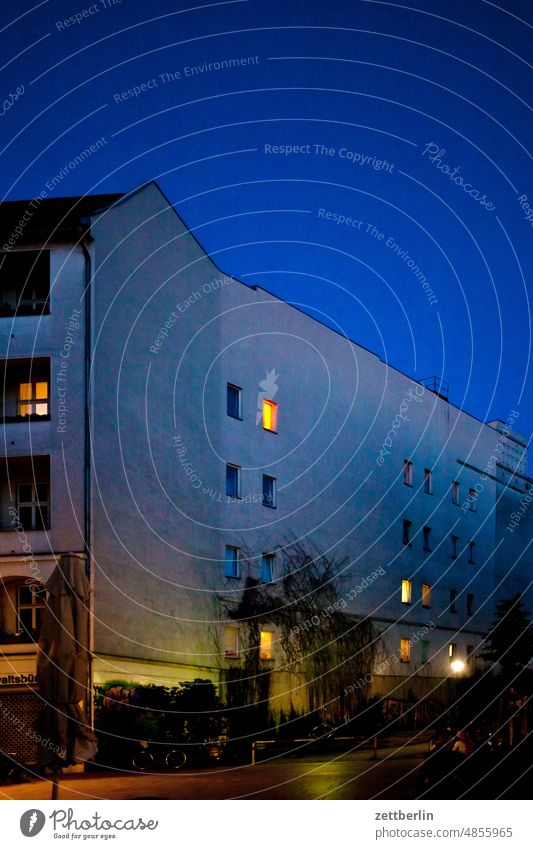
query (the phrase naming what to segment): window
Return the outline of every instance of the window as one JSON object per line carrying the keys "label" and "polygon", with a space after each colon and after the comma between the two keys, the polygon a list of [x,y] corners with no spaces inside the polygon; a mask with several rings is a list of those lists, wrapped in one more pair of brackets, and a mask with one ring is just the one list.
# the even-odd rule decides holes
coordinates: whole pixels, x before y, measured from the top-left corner
{"label": "window", "polygon": [[412,599],[412,582],[409,580],[402,580],[401,589],[401,600],[403,604],[410,604]]}
{"label": "window", "polygon": [[448,647],[448,655],[450,660],[454,659],[457,655],[457,644],[455,643],[450,643]]}
{"label": "window", "polygon": [[50,251],[11,251],[0,253],[0,316],[15,316],[42,315],[49,313],[50,277]]}
{"label": "window", "polygon": [[469,563],[473,564],[474,562],[475,564],[475,542],[470,540],[469,545]]}
{"label": "window", "polygon": [[263,475],[263,487],[262,502],[264,506],[275,508],[276,506],[276,480],[273,476]]}
{"label": "window", "polygon": [[466,650],[466,654],[467,658],[471,658],[474,652],[474,646],[472,645],[467,645]]}
{"label": "window", "polygon": [[49,527],[48,492],[48,483],[19,483],[17,486],[17,511],[20,522],[26,531],[33,530],[42,530]]}
{"label": "window", "polygon": [[410,545],[412,521],[403,519],[403,545]]}
{"label": "window", "polygon": [[33,383],[23,383],[19,384],[18,406],[17,414],[20,416],[30,416],[35,415],[44,416],[48,415],[48,382],[35,382]]}
{"label": "window", "polygon": [[30,633],[39,633],[41,622],[42,612],[44,608],[44,588],[38,587],[34,585],[26,586],[17,587],[17,616],[19,631]]}
{"label": "window", "polygon": [[278,405],[272,401],[263,399],[263,429],[273,432],[277,432],[277,413]]}
{"label": "window", "polygon": [[228,626],[224,628],[224,657],[238,657],[239,641],[239,630],[235,627]]}
{"label": "window", "polygon": [[430,641],[426,640],[421,640],[420,645],[420,658],[421,664],[425,664],[429,662],[430,652]]}
{"label": "window", "polygon": [[275,555],[271,553],[263,553],[261,558],[260,579],[261,583],[272,583],[274,579],[274,567]]}
{"label": "window", "polygon": [[240,553],[238,547],[230,546],[225,546],[225,577],[232,578],[240,578]]}
{"label": "window", "polygon": [[458,481],[453,481],[451,489],[452,503],[459,506],[460,494],[460,485]]}
{"label": "window", "polygon": [[423,607],[427,608],[431,607],[431,586],[426,583],[422,584],[421,602]]}
{"label": "window", "polygon": [[473,488],[469,488],[469,501],[470,507],[469,509],[474,512],[476,511],[477,507],[477,499],[478,495],[477,491]]}
{"label": "window", "polygon": [[413,463],[408,460],[404,460],[403,473],[403,477],[404,485],[411,486],[413,485]]}
{"label": "window", "polygon": [[272,659],[272,631],[261,630],[260,635],[260,660],[268,660]]}
{"label": "window", "polygon": [[451,558],[456,560],[457,556],[457,546],[459,538],[455,535],[451,535]]}
{"label": "window", "polygon": [[241,487],[240,474],[241,470],[239,466],[227,463],[226,466],[226,495],[235,498],[241,498]]}
{"label": "window", "polygon": [[425,551],[431,551],[431,544],[430,546],[431,538],[431,528],[427,526],[424,526],[423,531],[423,547]]}
{"label": "window", "polygon": [[241,388],[235,385],[228,383],[227,386],[227,415],[238,419],[242,419],[242,408],[241,404],[242,392]]}
{"label": "window", "polygon": [[400,661],[403,663],[410,663],[411,641],[407,638],[400,638]]}
{"label": "window", "polygon": [[424,471],[424,492],[427,494],[432,494],[432,471],[426,468]]}
{"label": "window", "polygon": [[473,613],[474,601],[474,596],[472,593],[468,593],[467,596],[467,602],[466,606],[467,610],[467,615],[472,617]]}
{"label": "window", "polygon": [[450,593],[450,600],[449,609],[451,613],[457,613],[456,608],[457,590],[451,588]]}

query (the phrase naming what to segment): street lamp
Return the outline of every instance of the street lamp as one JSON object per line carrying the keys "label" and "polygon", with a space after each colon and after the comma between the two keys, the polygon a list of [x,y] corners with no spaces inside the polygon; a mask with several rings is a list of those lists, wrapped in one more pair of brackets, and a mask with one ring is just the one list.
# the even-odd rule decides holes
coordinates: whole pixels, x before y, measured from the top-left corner
{"label": "street lamp", "polygon": [[450,663],[450,667],[452,671],[456,673],[457,675],[464,671],[465,667],[465,662],[459,659],[455,659]]}

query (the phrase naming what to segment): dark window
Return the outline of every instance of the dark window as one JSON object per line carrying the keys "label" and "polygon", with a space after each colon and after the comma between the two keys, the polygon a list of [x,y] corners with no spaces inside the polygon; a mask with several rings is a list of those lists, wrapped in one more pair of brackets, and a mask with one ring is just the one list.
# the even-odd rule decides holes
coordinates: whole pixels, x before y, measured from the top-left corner
{"label": "dark window", "polygon": [[430,641],[426,640],[421,640],[420,647],[421,659],[421,663],[424,664],[428,663],[430,654]]}
{"label": "dark window", "polygon": [[450,593],[450,603],[449,608],[451,613],[457,613],[456,608],[457,590],[451,588]]}
{"label": "dark window", "polygon": [[453,481],[451,490],[452,498],[452,503],[458,506],[460,495],[460,485],[458,481]]}
{"label": "dark window", "polygon": [[423,529],[423,547],[425,551],[431,551],[431,544],[430,546],[431,538],[431,528],[426,525]]}
{"label": "dark window", "polygon": [[232,464],[226,464],[226,495],[235,498],[239,498],[241,494],[240,491],[240,467]]}
{"label": "dark window", "polygon": [[457,556],[457,549],[458,537],[452,534],[451,539],[451,558],[456,560]]}
{"label": "dark window", "polygon": [[412,521],[403,519],[403,545],[410,545]]}
{"label": "dark window", "polygon": [[0,316],[22,316],[47,314],[49,310],[50,280],[50,251],[12,251],[0,253]]}
{"label": "dark window", "polygon": [[424,471],[424,492],[427,494],[432,494],[432,471],[426,468]]}
{"label": "dark window", "polygon": [[17,510],[19,521],[25,530],[42,530],[49,527],[49,514],[48,483],[19,483],[17,486]]}
{"label": "dark window", "polygon": [[263,553],[261,561],[260,579],[261,583],[271,583],[274,579],[274,569],[275,555],[271,553]]}
{"label": "dark window", "polygon": [[263,486],[262,501],[263,505],[273,508],[276,507],[276,478],[267,475],[263,475]]}
{"label": "dark window", "polygon": [[475,543],[476,542],[473,541],[469,542],[469,563],[473,564],[474,562],[475,564]]}
{"label": "dark window", "polygon": [[404,484],[408,486],[413,486],[413,465],[412,461],[404,460],[403,473]]}
{"label": "dark window", "polygon": [[242,390],[238,386],[228,383],[227,386],[227,415],[239,419],[242,417],[241,406],[241,394]]}
{"label": "dark window", "polygon": [[474,596],[472,593],[468,593],[467,596],[467,615],[472,617],[473,613],[474,600]]}

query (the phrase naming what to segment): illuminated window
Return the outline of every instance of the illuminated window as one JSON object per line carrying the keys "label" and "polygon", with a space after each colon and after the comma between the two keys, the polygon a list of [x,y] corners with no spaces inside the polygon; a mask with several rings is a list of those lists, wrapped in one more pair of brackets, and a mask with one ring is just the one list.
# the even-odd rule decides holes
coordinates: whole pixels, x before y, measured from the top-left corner
{"label": "illuminated window", "polygon": [[234,418],[241,419],[242,415],[242,407],[241,402],[242,396],[242,392],[241,388],[235,385],[228,383],[227,386],[227,415]]}
{"label": "illuminated window", "polygon": [[473,564],[474,562],[475,564],[475,542],[470,540],[469,545],[469,563]]}
{"label": "illuminated window", "polygon": [[475,512],[477,508],[477,500],[478,494],[476,490],[470,487],[469,492],[469,498],[470,510]]}
{"label": "illuminated window", "polygon": [[453,481],[451,489],[452,503],[458,506],[460,497],[460,485],[458,481]]}
{"label": "illuminated window", "polygon": [[275,555],[271,553],[263,553],[261,560],[260,575],[260,579],[261,583],[271,583],[274,579],[274,569]]}
{"label": "illuminated window", "polygon": [[262,502],[264,506],[275,508],[276,506],[276,480],[274,477],[267,475],[263,475],[263,483]]}
{"label": "illuminated window", "polygon": [[261,630],[260,635],[260,659],[264,660],[268,660],[272,659],[272,636],[273,636],[271,631]]}
{"label": "illuminated window", "polygon": [[457,590],[451,588],[450,593],[450,600],[449,609],[451,613],[457,613],[456,608]]}
{"label": "illuminated window", "polygon": [[408,460],[404,460],[403,472],[403,476],[404,484],[408,486],[413,486],[413,463]]}
{"label": "illuminated window", "polygon": [[427,494],[432,494],[432,471],[426,468],[424,471],[424,492]]}
{"label": "illuminated window", "polygon": [[426,640],[421,640],[420,645],[420,659],[422,664],[425,664],[429,662],[430,652],[430,641]]}
{"label": "illuminated window", "polygon": [[456,560],[457,556],[457,544],[459,539],[456,535],[451,535],[451,558]]}
{"label": "illuminated window", "polygon": [[412,581],[403,579],[401,587],[401,597],[402,603],[407,604],[411,604],[412,594]]}
{"label": "illuminated window", "polygon": [[407,638],[400,638],[400,661],[403,663],[410,663],[411,647],[411,641]]}
{"label": "illuminated window", "polygon": [[17,510],[19,519],[21,524],[25,530],[43,530],[49,526],[48,483],[19,483],[17,486]]}
{"label": "illuminated window", "polygon": [[241,498],[241,476],[240,474],[241,470],[239,466],[227,463],[226,466],[226,495],[235,498]]}
{"label": "illuminated window", "polygon": [[275,402],[268,400],[263,400],[263,429],[273,432],[277,432],[277,410],[278,406]]}
{"label": "illuminated window", "polygon": [[423,529],[423,547],[425,551],[431,551],[431,528],[426,525]]}
{"label": "illuminated window", "polygon": [[410,545],[411,533],[412,521],[403,519],[403,545]]}
{"label": "illuminated window", "polygon": [[224,657],[238,657],[239,639],[239,630],[235,627],[228,626],[224,628]]}
{"label": "illuminated window", "polygon": [[37,415],[44,416],[48,415],[48,382],[23,383],[19,384],[18,415],[23,416]]}
{"label": "illuminated window", "polygon": [[456,657],[457,655],[457,644],[455,643],[450,643],[448,647],[448,653],[450,660]]}
{"label": "illuminated window", "polygon": [[467,602],[466,606],[467,610],[467,615],[472,617],[473,613],[474,601],[474,596],[472,593],[468,593],[467,596]]}
{"label": "illuminated window", "polygon": [[19,586],[17,589],[17,618],[20,631],[30,633],[38,633],[40,629],[41,623],[42,612],[44,608],[44,588],[31,585],[33,586]]}
{"label": "illuminated window", "polygon": [[225,577],[232,578],[240,578],[240,565],[239,548],[234,546],[225,546]]}
{"label": "illuminated window", "polygon": [[423,607],[429,608],[431,605],[431,586],[426,583],[422,584],[421,602]]}

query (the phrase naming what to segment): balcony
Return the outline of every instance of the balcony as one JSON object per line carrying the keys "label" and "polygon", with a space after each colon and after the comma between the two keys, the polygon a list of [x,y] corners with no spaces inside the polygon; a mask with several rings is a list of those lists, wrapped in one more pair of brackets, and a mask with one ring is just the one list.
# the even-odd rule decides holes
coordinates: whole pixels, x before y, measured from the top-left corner
{"label": "balcony", "polygon": [[0,252],[0,317],[33,316],[41,316],[49,313],[50,295],[50,251],[20,250],[6,252]]}
{"label": "balcony", "polygon": [[18,423],[50,420],[50,401],[49,397],[50,375],[50,358],[26,358],[5,360],[0,363],[0,372],[3,389],[0,404],[0,421],[4,423]]}

